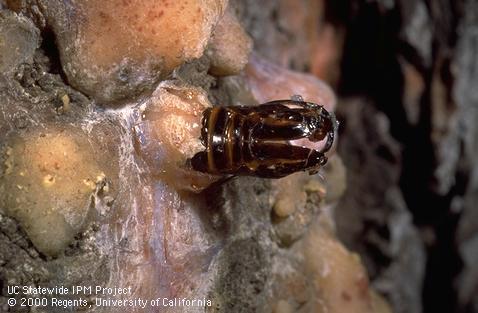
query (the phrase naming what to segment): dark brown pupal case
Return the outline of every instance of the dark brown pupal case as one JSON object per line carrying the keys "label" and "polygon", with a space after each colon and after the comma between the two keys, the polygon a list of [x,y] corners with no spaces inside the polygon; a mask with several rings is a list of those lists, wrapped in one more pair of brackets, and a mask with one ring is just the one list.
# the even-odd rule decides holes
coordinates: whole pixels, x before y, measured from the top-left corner
{"label": "dark brown pupal case", "polygon": [[[280,178],[298,171],[308,171],[312,174],[327,162],[326,152],[330,150],[333,144],[337,127],[335,116],[320,105],[308,102],[293,100],[278,100],[255,106],[232,106],[208,108],[203,112],[201,140],[206,149],[194,155],[191,161],[193,168],[198,171],[219,175],[247,175],[268,178]],[[321,150],[317,150],[291,144],[290,141],[304,138],[316,142],[326,139],[326,144]]]}

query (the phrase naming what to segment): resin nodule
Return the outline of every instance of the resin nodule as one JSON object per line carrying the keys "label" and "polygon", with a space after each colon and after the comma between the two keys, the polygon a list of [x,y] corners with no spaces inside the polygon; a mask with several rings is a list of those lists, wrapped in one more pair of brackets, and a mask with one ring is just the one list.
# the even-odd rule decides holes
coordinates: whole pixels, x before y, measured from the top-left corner
{"label": "resin nodule", "polygon": [[134,0],[119,1],[115,0],[100,1],[96,0],[70,2],[49,0],[13,1],[8,3],[11,8],[37,16],[39,7],[42,15],[39,19],[54,32],[58,46],[62,67],[71,85],[92,97],[99,103],[112,103],[129,99],[146,91],[151,91],[159,80],[163,79],[177,67],[185,62],[202,56],[214,27],[223,14],[228,0],[164,0],[160,1],[148,0],[144,1]]}
{"label": "resin nodule", "polygon": [[111,186],[108,182],[109,167],[103,166],[95,159],[93,149],[85,136],[78,135],[74,130],[65,130],[50,129],[31,132],[24,136],[14,136],[4,147],[2,152],[3,166],[3,172],[0,178],[0,202],[5,209],[7,214],[16,218],[20,223],[37,249],[47,255],[57,255],[71,242],[76,234],[81,231],[90,210],[93,197],[99,192],[106,194],[111,191]]}
{"label": "resin nodule", "polygon": [[218,23],[211,38],[210,44],[206,52],[211,62],[209,71],[212,75],[219,76],[237,75],[243,70],[247,63],[253,46],[252,41],[248,34],[246,33],[235,15],[229,7],[222,18]]}
{"label": "resin nodule", "polygon": [[136,151],[148,165],[150,172],[155,176],[173,185],[178,189],[200,191],[217,179],[207,174],[196,172],[188,165],[188,161],[194,154],[203,149],[200,139],[202,112],[211,106],[206,94],[201,88],[184,85],[171,81],[161,82],[150,99],[145,102],[138,111],[137,120],[134,127]]}

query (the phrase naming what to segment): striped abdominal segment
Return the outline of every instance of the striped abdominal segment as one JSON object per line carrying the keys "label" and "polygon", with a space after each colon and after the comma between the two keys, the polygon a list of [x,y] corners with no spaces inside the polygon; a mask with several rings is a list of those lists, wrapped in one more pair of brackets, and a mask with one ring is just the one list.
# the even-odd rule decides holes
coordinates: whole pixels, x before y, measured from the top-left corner
{"label": "striped abdominal segment", "polygon": [[240,167],[243,149],[242,148],[243,137],[240,125],[244,122],[243,116],[239,113],[235,112],[232,108],[216,107],[208,110],[204,117],[208,128],[206,148],[207,160],[207,172],[221,174],[234,172]]}

